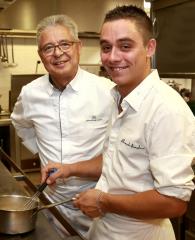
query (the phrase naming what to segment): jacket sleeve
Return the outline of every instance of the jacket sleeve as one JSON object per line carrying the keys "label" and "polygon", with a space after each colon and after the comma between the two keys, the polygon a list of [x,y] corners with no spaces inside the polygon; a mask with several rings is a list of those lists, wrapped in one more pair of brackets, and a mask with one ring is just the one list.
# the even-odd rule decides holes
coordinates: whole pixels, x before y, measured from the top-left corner
{"label": "jacket sleeve", "polygon": [[23,95],[23,90],[22,90],[19,96],[15,105],[12,113],[11,116],[12,123],[15,128],[17,134],[22,140],[23,145],[27,148],[34,154],[36,154],[38,151],[36,140],[36,135],[34,127],[32,121],[26,117],[25,110]]}

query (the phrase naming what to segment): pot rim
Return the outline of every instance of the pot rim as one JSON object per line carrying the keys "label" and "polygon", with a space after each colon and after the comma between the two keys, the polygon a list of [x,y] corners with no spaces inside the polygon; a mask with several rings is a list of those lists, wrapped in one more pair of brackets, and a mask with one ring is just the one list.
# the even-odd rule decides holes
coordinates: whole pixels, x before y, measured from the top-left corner
{"label": "pot rim", "polygon": [[[11,212],[28,212],[34,210],[36,210],[38,208],[39,204],[39,199],[32,200],[36,203],[35,204],[37,205],[29,209],[15,209],[11,207],[10,209],[2,209],[2,206],[0,206],[0,211]],[[32,197],[24,195],[8,194],[2,194],[4,195],[0,195],[0,199],[11,197],[9,198],[28,199],[29,199]]]}

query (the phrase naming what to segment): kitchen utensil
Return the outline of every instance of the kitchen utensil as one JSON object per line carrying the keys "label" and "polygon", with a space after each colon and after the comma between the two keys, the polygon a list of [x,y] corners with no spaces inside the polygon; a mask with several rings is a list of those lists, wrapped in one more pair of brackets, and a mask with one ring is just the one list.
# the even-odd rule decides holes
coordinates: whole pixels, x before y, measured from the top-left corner
{"label": "kitchen utensil", "polygon": [[12,62],[8,65],[11,67],[16,67],[17,65],[17,63],[15,63],[14,54],[14,42],[13,37],[9,38],[11,39],[11,52]]}
{"label": "kitchen utensil", "polygon": [[61,205],[65,203],[67,203],[75,200],[77,198],[72,197],[74,198],[69,198],[62,201],[46,205],[41,206],[37,208],[37,209],[33,214],[33,215],[40,211],[41,210],[48,209],[56,206]]}
{"label": "kitchen utensil", "polygon": [[33,206],[34,202],[40,195],[45,188],[46,188],[47,184],[46,182],[48,177],[56,171],[58,170],[56,169],[52,169],[49,173],[46,179],[45,178],[45,182],[41,184],[38,188],[36,192],[29,200],[29,201],[26,202],[24,206],[24,209],[29,209]]}
{"label": "kitchen utensil", "polygon": [[24,209],[24,206],[27,201],[29,201],[30,197],[26,196],[18,195],[1,195],[0,198],[0,231],[1,233],[12,234],[18,234],[25,233],[31,231],[35,228],[37,216],[37,212],[41,210],[53,207],[74,200],[74,198],[72,199],[66,199],[63,201],[47,205],[41,206],[39,206],[39,202],[38,200],[34,200],[33,204],[31,208],[32,209]]}
{"label": "kitchen utensil", "polygon": [[8,62],[8,60],[6,54],[6,37],[2,35],[1,37],[2,51],[3,55],[1,61],[4,62]]}
{"label": "kitchen utensil", "polygon": [[2,54],[2,37],[0,35],[0,61],[1,61],[3,57]]}
{"label": "kitchen utensil", "polygon": [[25,211],[26,208],[27,209],[31,209],[34,204],[34,201],[36,201],[44,189],[46,188],[47,184],[45,181],[44,183],[39,186],[35,194],[31,197],[30,197],[28,201],[27,200],[23,207]]}
{"label": "kitchen utensil", "polygon": [[34,214],[38,208],[38,201],[34,201],[34,204],[31,209],[28,209],[24,210],[24,206],[25,202],[29,200],[29,197],[25,196],[15,195],[4,195],[0,196],[0,231],[1,233],[12,234],[18,234],[28,232],[34,229],[37,216],[38,215]]}
{"label": "kitchen utensil", "polygon": [[6,34],[4,37],[5,43],[5,52],[7,60],[6,60],[9,65],[9,60],[8,49],[7,38]]}

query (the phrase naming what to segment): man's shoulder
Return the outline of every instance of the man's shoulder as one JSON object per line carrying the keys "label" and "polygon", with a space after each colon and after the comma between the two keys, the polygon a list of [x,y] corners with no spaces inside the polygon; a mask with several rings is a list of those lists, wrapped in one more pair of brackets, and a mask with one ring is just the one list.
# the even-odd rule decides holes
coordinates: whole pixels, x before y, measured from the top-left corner
{"label": "man's shoulder", "polygon": [[88,84],[93,84],[104,87],[112,89],[111,88],[115,86],[114,82],[113,82],[109,79],[105,77],[100,76],[90,72],[83,69],[82,68],[83,79],[84,79],[90,83]]}
{"label": "man's shoulder", "polygon": [[34,88],[41,86],[46,85],[44,84],[48,83],[48,75],[46,74],[47,75],[43,75],[31,81],[25,85],[24,84],[24,88],[29,88],[36,87]]}

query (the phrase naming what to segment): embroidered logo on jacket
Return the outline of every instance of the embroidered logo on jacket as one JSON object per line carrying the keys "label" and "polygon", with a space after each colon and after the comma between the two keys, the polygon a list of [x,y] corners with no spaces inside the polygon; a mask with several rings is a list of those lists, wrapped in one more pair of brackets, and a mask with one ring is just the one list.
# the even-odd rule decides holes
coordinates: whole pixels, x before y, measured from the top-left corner
{"label": "embroidered logo on jacket", "polygon": [[103,120],[101,118],[97,118],[97,116],[93,115],[88,119],[85,121],[98,121]]}

